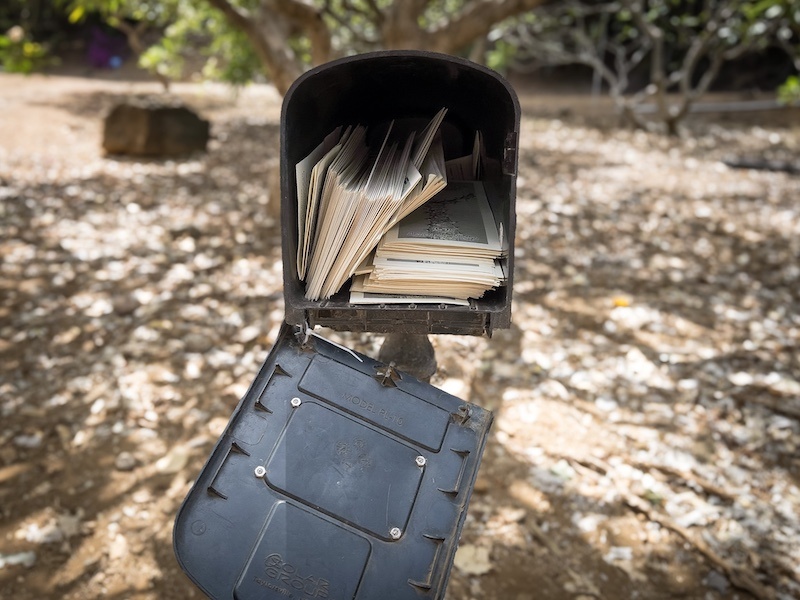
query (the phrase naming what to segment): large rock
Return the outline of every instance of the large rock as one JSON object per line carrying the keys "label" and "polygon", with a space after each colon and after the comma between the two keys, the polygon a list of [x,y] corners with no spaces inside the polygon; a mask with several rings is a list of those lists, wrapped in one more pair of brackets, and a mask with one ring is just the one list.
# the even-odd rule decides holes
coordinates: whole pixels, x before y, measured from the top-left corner
{"label": "large rock", "polygon": [[197,151],[205,151],[209,136],[209,122],[200,118],[195,112],[185,106],[144,99],[123,102],[114,107],[106,118],[104,124],[103,147],[107,153],[157,157],[182,155]]}

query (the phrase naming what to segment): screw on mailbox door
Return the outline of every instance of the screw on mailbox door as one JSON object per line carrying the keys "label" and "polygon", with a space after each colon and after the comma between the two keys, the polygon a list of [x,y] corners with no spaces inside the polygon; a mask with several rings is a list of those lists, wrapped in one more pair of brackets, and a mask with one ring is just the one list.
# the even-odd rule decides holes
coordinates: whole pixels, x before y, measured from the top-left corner
{"label": "screw on mailbox door", "polygon": [[266,470],[264,466],[259,465],[255,468],[254,473],[257,478],[262,478],[266,475]]}
{"label": "screw on mailbox door", "polygon": [[417,466],[421,467],[425,466],[427,461],[425,457],[421,456],[417,456],[415,460]]}
{"label": "screw on mailbox door", "polygon": [[296,397],[295,397],[291,399],[290,403],[293,408],[296,408],[300,406],[302,402],[300,398]]}
{"label": "screw on mailbox door", "polygon": [[392,539],[397,540],[402,536],[402,531],[401,529],[397,527],[393,527],[390,531],[390,535]]}

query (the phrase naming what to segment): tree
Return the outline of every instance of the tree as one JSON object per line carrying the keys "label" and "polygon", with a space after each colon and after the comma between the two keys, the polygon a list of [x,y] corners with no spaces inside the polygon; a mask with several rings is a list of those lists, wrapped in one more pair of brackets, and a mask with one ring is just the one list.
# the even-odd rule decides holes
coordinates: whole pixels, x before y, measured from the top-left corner
{"label": "tree", "polygon": [[[493,34],[514,46],[516,65],[526,67],[548,64],[582,64],[590,67],[606,85],[611,96],[625,117],[638,126],[645,128],[661,125],[669,134],[674,134],[694,103],[706,92],[717,77],[724,63],[771,46],[780,46],[794,56],[800,56],[800,12],[792,0],[762,0],[754,2],[742,0],[620,0],[608,2],[577,1],[539,10],[525,18],[504,25]],[[631,75],[644,67],[648,70],[648,84],[640,89],[632,89]],[[655,101],[655,119],[650,119],[639,110],[645,101]]]}
{"label": "tree", "polygon": [[42,0],[5,0],[0,6],[0,69],[10,72],[30,73],[56,63],[55,58],[49,55],[50,44],[40,42],[41,38],[50,34],[60,15],[52,6]]}
{"label": "tree", "polygon": [[[105,22],[125,35],[130,49],[136,59],[140,60],[149,47],[144,40],[146,33],[153,29],[162,29],[176,19],[180,4],[179,0],[56,0],[59,4],[67,9],[69,21],[73,24],[81,22],[90,14],[99,14]],[[170,79],[164,68],[149,68],[158,80],[168,89]]]}
{"label": "tree", "polygon": [[[173,0],[64,0],[76,21],[90,11],[100,12],[111,24],[127,34],[134,50],[141,54],[143,62],[152,69],[166,75],[168,58],[174,60],[185,50],[187,37],[204,38],[209,47],[216,40],[216,57],[208,53],[207,59],[213,64],[238,61],[240,65],[257,63],[280,92],[284,93],[295,79],[309,66],[320,64],[338,56],[365,50],[411,48],[459,54],[485,37],[494,24],[543,4],[547,0],[196,0],[192,3]],[[164,28],[164,39],[146,51],[139,41],[143,30],[153,25]],[[230,43],[230,52],[221,57],[225,44],[235,40],[248,42],[247,50]]]}
{"label": "tree", "polygon": [[477,40],[486,36],[493,24],[542,4],[544,0],[319,0],[313,3],[297,0],[260,0],[249,8],[234,0],[206,0],[224,14],[228,21],[246,35],[272,81],[281,92],[285,92],[291,84],[303,71],[304,61],[291,41],[299,35],[308,40],[308,54],[311,64],[320,64],[351,49],[388,49],[413,48],[455,54],[462,52]]}

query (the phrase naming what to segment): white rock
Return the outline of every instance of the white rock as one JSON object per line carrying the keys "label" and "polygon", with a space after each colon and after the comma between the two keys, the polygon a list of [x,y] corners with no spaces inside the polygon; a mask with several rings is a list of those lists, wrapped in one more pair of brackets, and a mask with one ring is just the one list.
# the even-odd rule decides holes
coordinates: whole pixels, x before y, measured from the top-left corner
{"label": "white rock", "polygon": [[733,384],[737,386],[745,386],[752,385],[754,379],[752,375],[748,373],[740,371],[740,372],[733,373],[728,376],[729,381]]}
{"label": "white rock", "polygon": [[33,449],[41,447],[43,439],[43,434],[38,432],[33,434],[16,436],[12,439],[15,445],[22,448]]}
{"label": "white rock", "polygon": [[117,455],[115,462],[115,466],[117,470],[124,471],[129,471],[135,468],[137,462],[135,457],[129,452],[124,452],[124,451]]}
{"label": "white rock", "polygon": [[30,568],[36,563],[36,556],[35,552],[29,551],[27,552],[22,552],[14,554],[10,554],[6,555],[0,554],[0,570],[7,566],[21,565]]}
{"label": "white rock", "polygon": [[181,445],[170,450],[167,455],[164,456],[156,462],[156,468],[159,472],[169,474],[177,473],[183,469],[188,462],[189,455],[187,449]]}
{"label": "white rock", "polygon": [[493,567],[489,555],[489,549],[485,547],[468,544],[459,547],[454,560],[455,567],[465,574],[470,575],[483,575],[491,571]]}
{"label": "white rock", "polygon": [[603,556],[603,560],[610,563],[621,561],[629,561],[633,559],[633,549],[629,547],[614,546]]}

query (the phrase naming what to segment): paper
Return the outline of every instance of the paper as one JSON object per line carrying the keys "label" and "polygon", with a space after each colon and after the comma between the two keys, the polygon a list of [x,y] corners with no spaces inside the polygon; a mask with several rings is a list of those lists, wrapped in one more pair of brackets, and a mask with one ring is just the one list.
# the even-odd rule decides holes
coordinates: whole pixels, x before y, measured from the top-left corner
{"label": "paper", "polygon": [[316,212],[316,200],[318,200],[318,181],[330,162],[335,155],[332,151],[341,133],[341,126],[332,132],[305,158],[296,165],[296,182],[298,205],[298,246],[297,263],[298,275],[301,280],[305,277],[305,269],[308,245],[308,238],[314,227]]}
{"label": "paper", "polygon": [[[443,107],[420,131],[417,117],[381,124],[369,131],[361,125],[335,129],[305,158],[296,165],[298,204],[298,232],[297,273],[306,285],[305,297],[310,300],[329,299],[352,277],[351,302],[360,304],[407,303],[443,303],[468,304],[468,298],[480,298],[486,291],[506,284],[502,263],[505,255],[502,221],[497,225],[483,184],[478,180],[485,154],[481,133],[476,131],[471,154],[446,162],[441,127],[447,112]],[[448,171],[468,180],[448,183]]]}

